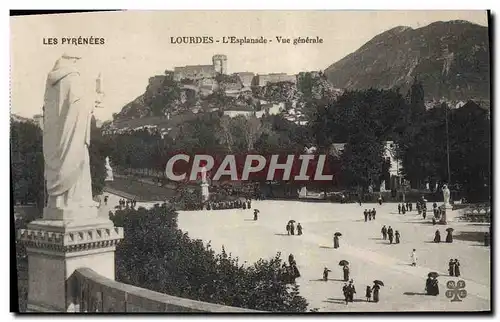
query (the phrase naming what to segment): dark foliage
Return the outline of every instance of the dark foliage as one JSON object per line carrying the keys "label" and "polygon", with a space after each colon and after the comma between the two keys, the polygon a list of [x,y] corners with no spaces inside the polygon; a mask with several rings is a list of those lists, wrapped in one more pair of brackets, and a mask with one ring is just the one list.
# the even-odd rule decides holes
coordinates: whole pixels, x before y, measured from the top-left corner
{"label": "dark foliage", "polygon": [[143,208],[119,210],[111,218],[116,226],[124,227],[125,238],[118,246],[116,252],[116,273],[118,281],[176,296],[219,304],[269,311],[304,312],[307,308],[307,301],[298,294],[298,286],[290,286],[283,281],[284,272],[281,267],[282,261],[279,254],[268,260],[261,259],[252,266],[246,267],[224,250],[219,255],[208,245],[204,245],[201,240],[194,240],[177,228],[177,212],[164,203],[149,210]]}

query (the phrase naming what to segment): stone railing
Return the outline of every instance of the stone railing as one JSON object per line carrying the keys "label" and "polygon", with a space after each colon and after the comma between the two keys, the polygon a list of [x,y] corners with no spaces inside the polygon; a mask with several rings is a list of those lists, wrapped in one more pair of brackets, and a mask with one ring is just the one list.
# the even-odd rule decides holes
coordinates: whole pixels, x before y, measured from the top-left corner
{"label": "stone railing", "polygon": [[180,298],[122,283],[109,279],[98,274],[89,268],[78,268],[73,274],[70,280],[71,281],[76,305],[75,307],[77,312],[180,312],[202,312],[225,313],[256,313],[260,311],[226,306]]}

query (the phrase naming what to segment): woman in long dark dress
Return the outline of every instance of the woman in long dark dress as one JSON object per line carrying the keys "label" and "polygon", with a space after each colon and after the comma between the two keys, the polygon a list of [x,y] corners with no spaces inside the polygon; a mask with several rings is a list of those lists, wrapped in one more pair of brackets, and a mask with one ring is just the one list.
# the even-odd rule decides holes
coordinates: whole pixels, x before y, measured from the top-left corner
{"label": "woman in long dark dress", "polygon": [[430,277],[428,277],[426,281],[426,287],[425,285],[426,294],[428,295],[432,295],[432,278]]}
{"label": "woman in long dark dress", "polygon": [[339,238],[336,234],[333,239],[334,247],[335,249],[339,248]]}
{"label": "woman in long dark dress", "polygon": [[441,241],[440,231],[438,230],[436,230],[435,235],[434,242],[436,243],[440,243]]}
{"label": "woman in long dark dress", "polygon": [[448,272],[449,270],[449,276],[454,276],[455,274],[455,263],[453,259],[450,259],[449,263],[449,267]]}
{"label": "woman in long dark dress", "polygon": [[435,279],[432,279],[431,283],[432,287],[432,293],[431,295],[435,296],[439,295],[439,287],[437,278],[433,278]]}
{"label": "woman in long dark dress", "polygon": [[400,235],[399,231],[396,230],[395,235],[395,243],[398,244],[400,243]]}
{"label": "woman in long dark dress", "polygon": [[454,266],[454,276],[459,277],[460,275],[460,264],[458,260],[459,259],[455,259]]}
{"label": "woman in long dark dress", "polygon": [[343,278],[345,282],[346,280],[346,283],[349,279],[349,267],[350,266],[346,265],[344,266],[343,267]]}
{"label": "woman in long dark dress", "polygon": [[450,230],[449,229],[446,237],[446,243],[452,243],[453,241],[452,231]]}
{"label": "woman in long dark dress", "polygon": [[373,301],[375,302],[379,302],[379,294],[380,286],[378,284],[374,284],[373,288],[372,286],[373,294]]}

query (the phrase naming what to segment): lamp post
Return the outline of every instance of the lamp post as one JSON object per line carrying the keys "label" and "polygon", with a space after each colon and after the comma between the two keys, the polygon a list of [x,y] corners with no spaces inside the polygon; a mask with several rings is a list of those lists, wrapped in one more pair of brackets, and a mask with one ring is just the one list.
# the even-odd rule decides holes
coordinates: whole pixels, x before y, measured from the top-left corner
{"label": "lamp post", "polygon": [[450,162],[449,142],[449,134],[448,115],[448,107],[446,103],[445,106],[445,115],[446,123],[445,121],[446,127],[446,139],[447,159],[447,167],[448,181],[448,185],[452,184],[451,183],[451,179]]}

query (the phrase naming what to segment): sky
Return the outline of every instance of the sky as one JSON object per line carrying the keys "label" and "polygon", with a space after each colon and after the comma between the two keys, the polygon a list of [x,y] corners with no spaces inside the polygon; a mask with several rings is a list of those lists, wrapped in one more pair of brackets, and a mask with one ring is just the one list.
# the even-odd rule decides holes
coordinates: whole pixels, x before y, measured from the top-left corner
{"label": "sky", "polygon": [[[110,12],[11,17],[10,21],[11,35],[11,113],[26,117],[41,113],[47,73],[51,70],[56,60],[66,51],[82,54],[81,67],[87,79],[92,80],[101,72],[105,97],[102,108],[93,113],[102,121],[111,119],[113,113],[119,112],[123,106],[143,93],[151,76],[164,74],[165,69],[172,70],[175,66],[211,64],[213,54],[226,54],[228,73],[248,71],[262,74],[276,72],[294,73],[311,70],[322,70],[356,50],[376,35],[397,26],[422,27],[436,21],[463,20],[487,26],[487,11],[470,11],[142,11]],[[182,36],[209,36],[219,39],[230,36],[274,39],[270,44],[172,44],[170,38]],[[104,45],[62,45],[61,38],[80,37],[105,38]],[[279,36],[292,39],[299,37],[322,38],[323,44],[279,44],[275,39]],[[60,42],[56,45],[44,44],[48,38],[57,38]]]}

